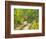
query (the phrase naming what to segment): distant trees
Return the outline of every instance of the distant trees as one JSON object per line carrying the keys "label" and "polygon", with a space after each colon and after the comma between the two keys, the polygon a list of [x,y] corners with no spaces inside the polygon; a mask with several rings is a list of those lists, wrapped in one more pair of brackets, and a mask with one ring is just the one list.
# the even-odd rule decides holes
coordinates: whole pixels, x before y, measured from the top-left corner
{"label": "distant trees", "polygon": [[16,22],[20,23],[24,21],[25,20],[29,21],[27,22],[32,22],[33,20],[37,20],[38,22],[38,18],[39,14],[38,16],[39,12],[37,9],[15,9],[14,12],[14,17],[16,21]]}
{"label": "distant trees", "polygon": [[[18,9],[14,9],[14,23],[16,24],[20,24],[25,21],[28,21],[26,22],[31,23],[35,20],[36,20],[38,24],[39,14],[39,10],[37,9],[22,9],[16,8]],[[34,25],[33,23],[32,27]],[[34,23],[35,23],[35,22],[34,21]]]}

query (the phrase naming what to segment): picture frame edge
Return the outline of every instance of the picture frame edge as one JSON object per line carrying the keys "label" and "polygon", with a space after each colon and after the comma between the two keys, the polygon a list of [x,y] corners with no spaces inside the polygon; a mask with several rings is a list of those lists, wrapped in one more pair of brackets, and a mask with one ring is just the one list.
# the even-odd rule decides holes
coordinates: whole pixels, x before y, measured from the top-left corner
{"label": "picture frame edge", "polygon": [[[10,16],[10,14],[6,15],[8,12],[6,12],[6,8],[8,9],[10,6],[11,5],[11,1],[9,2],[9,1],[5,1],[5,38],[10,38],[10,37],[13,38],[14,37],[15,38],[16,38],[14,34],[13,37],[11,36],[11,34],[10,34],[10,28],[9,29],[7,28],[8,24],[7,24],[7,19],[8,19],[8,17],[6,17],[6,16]],[[43,24],[44,26],[42,27],[43,28],[42,34],[40,35],[39,36],[44,36],[45,35],[45,12],[43,13],[44,14],[44,19],[43,19],[44,21],[42,23],[44,22],[44,24]],[[45,6],[43,2],[42,5],[45,8]],[[29,35],[29,37],[34,37]],[[7,5],[8,5],[9,7],[7,8]],[[10,21],[10,17],[9,17],[9,21]],[[22,37],[26,37],[26,36],[22,36]],[[33,2],[30,2],[30,3],[33,3]],[[38,35],[35,35],[38,36]],[[17,37],[18,38],[19,36]],[[10,11],[9,12],[10,13]],[[16,1],[15,2],[16,2]],[[8,4],[7,4],[8,3]],[[10,4],[9,4],[10,3]],[[44,6],[43,5],[44,5]],[[8,22],[9,23],[9,22]],[[10,25],[9,25],[10,26]],[[7,29],[6,29],[7,28]],[[21,36],[20,36],[21,37]],[[27,37],[28,37],[28,36]]]}

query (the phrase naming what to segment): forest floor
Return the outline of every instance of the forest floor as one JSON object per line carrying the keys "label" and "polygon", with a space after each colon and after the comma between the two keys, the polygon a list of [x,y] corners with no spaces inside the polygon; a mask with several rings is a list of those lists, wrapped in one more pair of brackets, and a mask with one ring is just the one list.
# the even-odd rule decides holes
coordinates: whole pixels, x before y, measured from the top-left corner
{"label": "forest floor", "polygon": [[17,26],[19,27],[15,27],[15,30],[28,30],[29,28],[30,26],[31,28],[31,23],[27,23],[26,21],[24,22],[22,23],[24,24]]}

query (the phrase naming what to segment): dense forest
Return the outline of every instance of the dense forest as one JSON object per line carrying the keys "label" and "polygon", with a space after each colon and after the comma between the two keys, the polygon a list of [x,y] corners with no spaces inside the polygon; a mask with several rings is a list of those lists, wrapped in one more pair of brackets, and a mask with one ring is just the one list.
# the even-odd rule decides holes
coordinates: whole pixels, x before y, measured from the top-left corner
{"label": "dense forest", "polygon": [[39,27],[39,10],[37,9],[23,9],[18,8],[14,9],[14,29],[17,30],[30,29],[28,30],[34,29],[38,29]]}

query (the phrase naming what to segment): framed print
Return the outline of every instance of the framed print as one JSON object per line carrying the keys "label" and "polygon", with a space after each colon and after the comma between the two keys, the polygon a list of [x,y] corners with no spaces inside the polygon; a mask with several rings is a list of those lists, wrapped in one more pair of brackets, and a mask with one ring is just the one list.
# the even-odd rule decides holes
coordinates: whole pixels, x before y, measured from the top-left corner
{"label": "framed print", "polygon": [[25,2],[11,1],[5,1],[5,38],[10,38],[23,37],[29,37],[40,36],[44,36],[45,34],[45,29],[44,31],[45,27],[45,10],[44,5],[45,7],[44,3],[40,3],[30,2]]}

